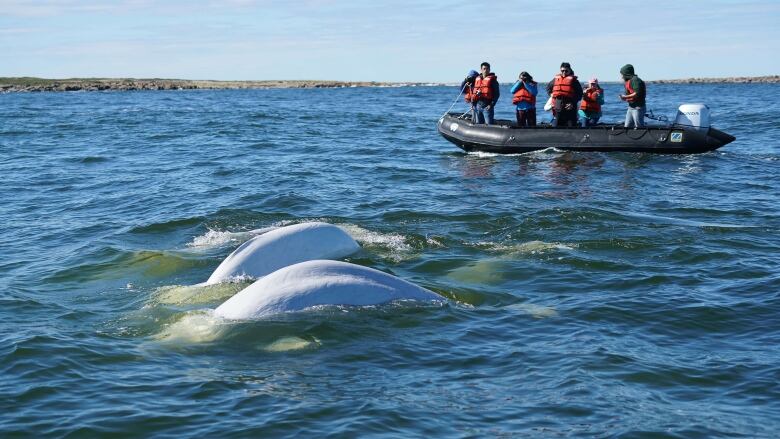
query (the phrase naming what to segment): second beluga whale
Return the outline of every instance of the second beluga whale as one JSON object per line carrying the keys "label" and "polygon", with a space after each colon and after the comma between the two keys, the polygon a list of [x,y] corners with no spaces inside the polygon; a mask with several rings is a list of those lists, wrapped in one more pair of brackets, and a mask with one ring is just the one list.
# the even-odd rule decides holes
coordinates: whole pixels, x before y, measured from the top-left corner
{"label": "second beluga whale", "polygon": [[336,259],[348,256],[358,251],[361,246],[346,232],[335,225],[319,222],[307,222],[283,227],[270,231],[246,241],[228,256],[214,271],[205,284],[210,285],[243,277],[260,278],[282,268],[301,262],[318,259]]}

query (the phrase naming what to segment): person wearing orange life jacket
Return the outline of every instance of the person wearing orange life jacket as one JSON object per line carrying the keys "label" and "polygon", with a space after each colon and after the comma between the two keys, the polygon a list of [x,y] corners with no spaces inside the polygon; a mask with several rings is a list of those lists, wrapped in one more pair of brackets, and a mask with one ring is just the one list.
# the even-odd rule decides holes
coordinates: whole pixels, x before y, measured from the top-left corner
{"label": "person wearing orange life jacket", "polygon": [[461,93],[464,97],[465,102],[470,105],[470,110],[473,119],[474,112],[474,108],[476,99],[474,87],[475,82],[476,78],[479,74],[474,70],[470,70],[465,78],[462,82],[460,87]]}
{"label": "person wearing orange life jacket", "polygon": [[560,69],[560,73],[556,75],[554,79],[547,84],[547,93],[553,97],[553,112],[555,116],[552,126],[575,126],[577,122],[578,103],[582,97],[583,92],[582,87],[568,62],[563,62]]}
{"label": "person wearing orange life jacket", "polygon": [[517,127],[523,127],[536,126],[536,98],[538,91],[538,87],[536,83],[528,72],[522,71],[519,76],[519,80],[514,84],[510,90],[513,95],[512,103],[516,105],[516,111]]}
{"label": "person wearing orange life jacket", "polygon": [[[495,124],[494,115],[495,105],[499,97],[500,93],[498,80],[496,75],[490,71],[490,64],[484,61],[480,66],[481,74],[476,78],[474,87],[475,101],[472,123],[486,123],[489,125]],[[484,113],[487,113],[487,121],[484,114]]]}
{"label": "person wearing orange life jacket", "polygon": [[602,114],[601,111],[601,107],[604,103],[604,92],[598,83],[598,79],[594,77],[590,79],[588,86],[583,92],[583,96],[578,114],[581,125],[584,127],[596,125]]}
{"label": "person wearing orange life jacket", "polygon": [[633,127],[638,128],[644,127],[644,120],[646,109],[646,90],[645,83],[634,73],[634,67],[630,64],[626,64],[620,70],[622,78],[625,82],[624,84],[626,93],[620,95],[620,99],[627,102],[629,106],[626,115],[624,127],[629,128]]}

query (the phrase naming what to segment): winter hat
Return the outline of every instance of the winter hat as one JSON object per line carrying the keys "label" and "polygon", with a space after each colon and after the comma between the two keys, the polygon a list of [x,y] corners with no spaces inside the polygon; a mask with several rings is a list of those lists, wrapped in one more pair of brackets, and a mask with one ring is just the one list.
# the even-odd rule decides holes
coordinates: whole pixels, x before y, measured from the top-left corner
{"label": "winter hat", "polygon": [[470,70],[467,75],[468,78],[476,77],[478,74],[479,73],[474,70]]}
{"label": "winter hat", "polygon": [[565,67],[566,68],[569,70],[572,70],[569,62],[562,62],[560,67],[563,68]]}
{"label": "winter hat", "polygon": [[599,83],[598,78],[594,77],[593,77],[589,80],[589,84],[590,83],[598,85]]}
{"label": "winter hat", "polygon": [[629,64],[625,64],[620,70],[621,75],[627,76],[631,76],[635,75],[634,69],[633,65]]}

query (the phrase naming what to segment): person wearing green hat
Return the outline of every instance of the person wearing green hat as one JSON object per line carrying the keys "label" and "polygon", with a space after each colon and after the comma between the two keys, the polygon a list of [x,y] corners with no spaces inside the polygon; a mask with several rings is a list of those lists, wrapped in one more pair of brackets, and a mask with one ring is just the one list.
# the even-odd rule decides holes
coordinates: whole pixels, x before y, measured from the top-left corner
{"label": "person wearing green hat", "polygon": [[628,107],[624,126],[627,128],[639,128],[644,127],[644,120],[646,109],[646,90],[645,83],[635,73],[633,65],[627,64],[620,69],[620,71],[625,87],[625,94],[620,94],[620,99],[628,103]]}

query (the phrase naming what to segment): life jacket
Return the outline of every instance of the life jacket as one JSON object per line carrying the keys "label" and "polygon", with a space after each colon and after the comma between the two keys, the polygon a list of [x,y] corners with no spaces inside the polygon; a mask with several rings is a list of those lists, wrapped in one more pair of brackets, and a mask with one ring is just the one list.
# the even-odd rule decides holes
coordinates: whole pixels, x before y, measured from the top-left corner
{"label": "life jacket", "polygon": [[476,77],[474,88],[474,93],[479,93],[478,97],[474,100],[494,101],[494,96],[492,82],[497,80],[495,73],[491,73],[483,79],[481,75]]}
{"label": "life jacket", "polygon": [[644,82],[639,78],[639,90],[634,90],[631,86],[631,82],[632,78],[625,81],[626,94],[632,94],[637,92],[636,96],[626,99],[627,102],[631,103],[639,101],[640,102],[644,100],[644,96],[645,92]]}
{"label": "life jacket", "polygon": [[476,95],[474,90],[474,86],[472,84],[466,83],[464,86],[464,99],[466,103],[472,103],[476,101]]}
{"label": "life jacket", "polygon": [[577,80],[577,76],[572,75],[564,77],[560,75],[556,75],[553,86],[553,91],[552,96],[555,98],[565,98],[573,100],[575,96],[574,82]]}
{"label": "life jacket", "polygon": [[598,88],[594,90],[587,91],[583,94],[583,98],[581,102],[580,109],[586,112],[601,112],[601,106],[598,101],[599,94],[603,94],[603,89]]}
{"label": "life jacket", "polygon": [[527,102],[532,105],[536,105],[536,96],[530,93],[527,88],[523,86],[514,93],[513,97],[512,104],[518,104],[522,102]]}

